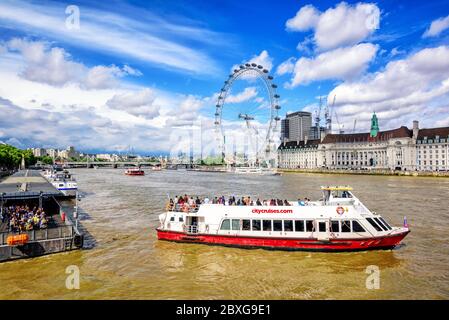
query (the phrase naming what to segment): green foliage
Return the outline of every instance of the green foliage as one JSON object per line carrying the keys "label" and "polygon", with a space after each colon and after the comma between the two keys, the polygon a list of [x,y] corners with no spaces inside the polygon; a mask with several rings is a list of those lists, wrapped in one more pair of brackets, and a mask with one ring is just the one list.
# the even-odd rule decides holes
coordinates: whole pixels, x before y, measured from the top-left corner
{"label": "green foliage", "polygon": [[40,157],[36,157],[37,162],[38,161],[40,161],[44,164],[51,165],[53,165],[53,159],[49,156],[44,156]]}
{"label": "green foliage", "polygon": [[210,156],[201,161],[201,164],[204,165],[221,165],[223,164],[223,160],[221,156],[212,157]]}
{"label": "green foliage", "polygon": [[0,144],[0,167],[10,169],[18,168],[20,166],[22,159],[22,154],[24,157],[26,166],[32,165],[36,163],[36,159],[33,154],[31,150],[22,150],[6,144]]}

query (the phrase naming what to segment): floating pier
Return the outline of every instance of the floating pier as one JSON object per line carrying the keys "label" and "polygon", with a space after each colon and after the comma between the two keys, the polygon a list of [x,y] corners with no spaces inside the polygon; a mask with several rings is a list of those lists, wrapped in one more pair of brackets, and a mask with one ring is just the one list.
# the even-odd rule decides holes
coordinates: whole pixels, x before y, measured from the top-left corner
{"label": "floating pier", "polygon": [[[0,183],[0,230],[0,262],[22,258],[27,258],[83,248],[84,236],[78,229],[74,219],[75,205],[75,201],[67,201],[65,196],[41,175],[39,171],[29,170],[22,170],[8,177]],[[12,206],[16,205],[43,208],[46,214],[48,221],[47,228],[19,232],[11,232],[8,219],[2,219],[6,207]],[[18,235],[24,235],[20,237],[21,241],[16,242],[15,239],[19,239]]]}

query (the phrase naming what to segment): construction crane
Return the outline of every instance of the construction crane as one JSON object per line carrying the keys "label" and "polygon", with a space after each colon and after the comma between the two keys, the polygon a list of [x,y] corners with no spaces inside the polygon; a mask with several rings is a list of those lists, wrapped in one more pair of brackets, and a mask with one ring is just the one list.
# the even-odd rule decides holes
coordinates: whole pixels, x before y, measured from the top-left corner
{"label": "construction crane", "polygon": [[357,121],[357,118],[355,118],[354,121],[353,130],[352,128],[352,133],[355,133]]}
{"label": "construction crane", "polygon": [[339,130],[339,134],[343,134],[344,132],[343,127],[344,129],[344,125],[341,125],[339,120],[338,115],[334,106],[335,104],[336,99],[336,95],[334,95],[332,106],[332,108],[331,113],[333,110],[334,116],[335,114],[335,119],[336,119]]}
{"label": "construction crane", "polygon": [[318,108],[315,112],[315,123],[317,128],[319,128],[321,120],[321,114],[322,102],[322,98],[320,95],[319,100],[319,104]]}

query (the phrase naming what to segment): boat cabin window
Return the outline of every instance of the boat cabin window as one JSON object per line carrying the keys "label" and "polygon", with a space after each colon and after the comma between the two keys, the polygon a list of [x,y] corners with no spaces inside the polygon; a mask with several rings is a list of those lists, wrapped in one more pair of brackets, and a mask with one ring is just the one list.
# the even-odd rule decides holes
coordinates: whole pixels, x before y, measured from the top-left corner
{"label": "boat cabin window", "polygon": [[319,232],[326,232],[326,223],[324,222],[319,222],[318,226]]}
{"label": "boat cabin window", "polygon": [[246,220],[242,220],[242,230],[246,231],[250,231],[251,229],[250,220],[248,220],[244,219]]}
{"label": "boat cabin window", "polygon": [[392,230],[391,226],[381,217],[377,218],[382,222],[383,222],[384,225],[390,230]]}
{"label": "boat cabin window", "polygon": [[182,216],[180,217],[179,218],[179,222],[183,222],[184,220]]}
{"label": "boat cabin window", "polygon": [[309,232],[313,232],[314,230],[314,221],[312,220],[306,220],[306,231]]}
{"label": "boat cabin window", "polygon": [[170,219],[171,222],[174,222],[175,221],[175,217],[173,215]]}
{"label": "boat cabin window", "polygon": [[230,220],[228,219],[224,219],[222,222],[220,230],[230,230]]}
{"label": "boat cabin window", "polygon": [[271,222],[273,221],[269,220],[263,220],[263,231],[272,231],[272,224]]}
{"label": "boat cabin window", "polygon": [[287,232],[292,232],[293,230],[293,220],[284,220],[284,231]]}
{"label": "boat cabin window", "polygon": [[282,231],[282,220],[274,220],[273,223],[273,231]]}
{"label": "boat cabin window", "polygon": [[332,193],[333,198],[352,198],[352,196],[348,191],[344,190],[333,190]]}
{"label": "boat cabin window", "polygon": [[359,222],[354,220],[353,222],[352,220],[352,228],[353,232],[366,232],[365,229],[361,226]]}
{"label": "boat cabin window", "polygon": [[238,219],[232,219],[232,223],[231,227],[233,227],[230,229],[235,230],[240,230],[240,220]]}
{"label": "boat cabin window", "polygon": [[382,228],[379,227],[376,222],[373,222],[375,221],[371,219],[373,218],[366,218],[367,221],[378,231],[382,231]]}
{"label": "boat cabin window", "polygon": [[340,231],[339,221],[337,220],[332,220],[331,223],[331,230],[332,232],[339,233]]}
{"label": "boat cabin window", "polygon": [[379,226],[385,231],[386,231],[390,230],[377,218],[374,218],[374,219]]}
{"label": "boat cabin window", "polygon": [[304,232],[304,221],[302,220],[295,220],[295,231],[298,232]]}
{"label": "boat cabin window", "polygon": [[351,221],[345,220],[343,221],[341,221],[341,232],[351,232]]}
{"label": "boat cabin window", "polygon": [[259,220],[252,220],[252,230],[255,231],[261,231],[261,221]]}

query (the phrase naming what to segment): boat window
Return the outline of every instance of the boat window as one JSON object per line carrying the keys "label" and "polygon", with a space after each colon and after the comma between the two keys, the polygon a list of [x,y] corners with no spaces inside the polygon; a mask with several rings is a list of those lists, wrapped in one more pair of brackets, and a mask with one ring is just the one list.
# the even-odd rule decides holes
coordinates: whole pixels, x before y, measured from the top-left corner
{"label": "boat window", "polygon": [[326,232],[326,223],[324,222],[319,222],[319,232]]}
{"label": "boat window", "polygon": [[273,221],[269,220],[263,220],[263,231],[272,231],[272,224],[271,222]]}
{"label": "boat window", "polygon": [[379,226],[385,231],[388,231],[388,229],[378,218],[374,218],[374,219]]}
{"label": "boat window", "polygon": [[312,220],[306,220],[306,231],[309,232],[313,232],[314,230],[314,221]]}
{"label": "boat window", "polygon": [[284,231],[287,232],[292,232],[293,230],[293,220],[284,220]]}
{"label": "boat window", "polygon": [[332,220],[331,223],[331,228],[332,232],[340,233],[338,232],[340,232],[339,221],[337,220]]}
{"label": "boat window", "polygon": [[175,217],[173,215],[170,219],[171,222],[174,222],[175,221]]}
{"label": "boat window", "polygon": [[295,231],[298,232],[304,232],[304,220],[295,220]]}
{"label": "boat window", "polygon": [[382,231],[382,229],[376,224],[378,223],[376,223],[370,218],[366,218],[367,221],[378,231]]}
{"label": "boat window", "polygon": [[232,219],[232,226],[231,224],[232,230],[240,230],[240,220],[238,219]]}
{"label": "boat window", "polygon": [[347,220],[343,220],[345,221],[341,221],[341,232],[351,232],[351,228],[350,224],[351,222]]}
{"label": "boat window", "polygon": [[179,217],[179,222],[183,222],[184,221],[183,217]]}
{"label": "boat window", "polygon": [[386,227],[390,230],[392,230],[391,226],[381,217],[377,218],[382,222],[383,222]]}
{"label": "boat window", "polygon": [[251,220],[242,220],[242,230],[246,231],[250,231],[251,230],[250,221]]}
{"label": "boat window", "polygon": [[260,220],[252,220],[252,230],[255,231],[260,231],[261,229],[261,224]]}
{"label": "boat window", "polygon": [[273,230],[276,231],[282,231],[282,220],[274,220],[273,223]]}
{"label": "boat window", "polygon": [[366,232],[366,230],[361,226],[359,222],[354,220],[353,222],[352,220],[352,228],[353,232]]}
{"label": "boat window", "polygon": [[230,220],[228,219],[224,219],[222,222],[220,230],[230,230]]}

